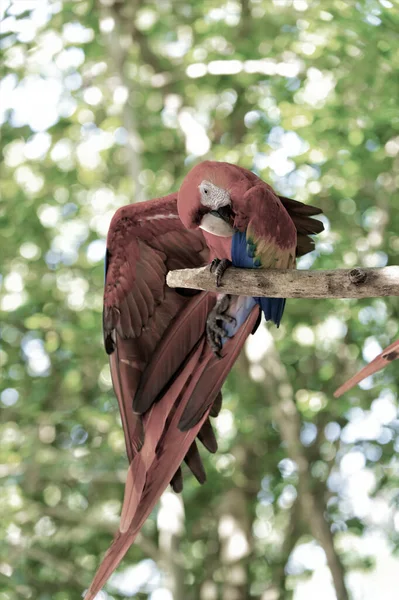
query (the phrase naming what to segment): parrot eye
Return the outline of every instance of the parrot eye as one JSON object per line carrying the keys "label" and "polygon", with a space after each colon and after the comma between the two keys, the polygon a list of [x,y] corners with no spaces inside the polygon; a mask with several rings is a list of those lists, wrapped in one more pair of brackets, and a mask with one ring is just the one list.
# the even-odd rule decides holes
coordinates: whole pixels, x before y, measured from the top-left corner
{"label": "parrot eye", "polygon": [[207,195],[210,199],[212,196],[212,184],[206,181],[204,181],[200,184],[199,189],[201,194],[203,198]]}

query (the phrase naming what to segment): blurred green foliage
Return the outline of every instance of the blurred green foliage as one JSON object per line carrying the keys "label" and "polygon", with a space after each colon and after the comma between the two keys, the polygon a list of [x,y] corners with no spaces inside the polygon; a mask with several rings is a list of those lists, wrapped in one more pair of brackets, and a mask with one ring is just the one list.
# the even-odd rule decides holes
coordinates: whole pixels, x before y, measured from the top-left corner
{"label": "blurred green foliage", "polygon": [[[302,268],[377,267],[396,263],[399,250],[399,44],[399,15],[393,1],[289,0],[167,1],[90,0],[25,2],[4,0],[0,62],[3,160],[0,169],[0,213],[2,282],[0,474],[4,483],[1,489],[0,599],[70,600],[81,596],[117,526],[126,464],[124,442],[101,335],[104,240],[111,216],[120,205],[173,192],[191,165],[205,158],[230,161],[253,170],[282,193],[323,208],[326,227],[313,254],[300,260]],[[263,331],[226,382],[224,408],[218,422],[220,450],[206,459],[208,482],[202,487],[186,476],[184,532],[177,536],[178,569],[184,591],[176,600],[252,598],[266,600],[289,598],[301,580],[317,567],[293,560],[292,549],[313,540],[297,505],[298,473],[281,442],[270,400],[284,396],[284,385],[293,390],[313,486],[347,569],[359,568],[369,560],[345,546],[345,540],[379,531],[395,549],[399,544],[398,479],[399,421],[397,417],[397,373],[394,365],[336,401],[331,392],[361,365],[394,338],[399,327],[397,298],[363,300],[289,300],[280,330],[270,329],[286,371],[283,383],[268,374],[268,354],[262,355],[262,340],[271,341]],[[155,512],[144,527],[142,540],[132,548],[124,565],[155,558],[162,570],[162,546]],[[231,513],[245,535],[244,550],[231,565],[224,555],[223,519]],[[144,583],[135,598],[162,599],[157,568],[152,583]],[[108,598],[123,598],[123,591],[110,584]],[[377,519],[375,506],[383,507],[383,517]]]}

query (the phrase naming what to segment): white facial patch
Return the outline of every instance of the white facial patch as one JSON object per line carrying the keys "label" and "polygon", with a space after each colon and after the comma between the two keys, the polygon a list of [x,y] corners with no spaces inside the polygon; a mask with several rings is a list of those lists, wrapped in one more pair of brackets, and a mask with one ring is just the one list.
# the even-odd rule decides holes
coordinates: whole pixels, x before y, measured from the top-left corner
{"label": "white facial patch", "polygon": [[231,203],[230,198],[228,191],[221,188],[206,180],[203,180],[199,186],[201,197],[201,204],[210,208],[213,210],[216,210]]}

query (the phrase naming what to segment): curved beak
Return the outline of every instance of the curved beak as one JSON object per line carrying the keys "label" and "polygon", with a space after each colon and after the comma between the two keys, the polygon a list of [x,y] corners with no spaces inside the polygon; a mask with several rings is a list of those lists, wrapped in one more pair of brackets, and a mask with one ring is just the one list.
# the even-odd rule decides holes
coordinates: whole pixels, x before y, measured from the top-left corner
{"label": "curved beak", "polygon": [[231,226],[232,214],[232,212],[231,205],[221,206],[218,210],[211,210],[209,214],[222,219]]}
{"label": "curved beak", "polygon": [[205,214],[201,221],[200,228],[214,235],[222,237],[230,237],[234,234],[234,230],[232,226],[232,212],[230,204],[222,207],[217,210],[213,210]]}

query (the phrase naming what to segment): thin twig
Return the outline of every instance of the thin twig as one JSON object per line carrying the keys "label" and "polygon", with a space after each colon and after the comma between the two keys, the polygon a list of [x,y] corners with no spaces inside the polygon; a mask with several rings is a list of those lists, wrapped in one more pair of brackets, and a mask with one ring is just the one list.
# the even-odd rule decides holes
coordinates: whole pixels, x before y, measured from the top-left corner
{"label": "thin twig", "polygon": [[328,270],[293,270],[243,269],[229,268],[223,276],[221,287],[216,287],[215,277],[208,267],[170,271],[167,276],[167,284],[174,288],[191,288],[229,294],[259,297],[310,298],[365,298],[389,296],[399,296],[399,266],[391,266],[382,268],[363,268]]}

